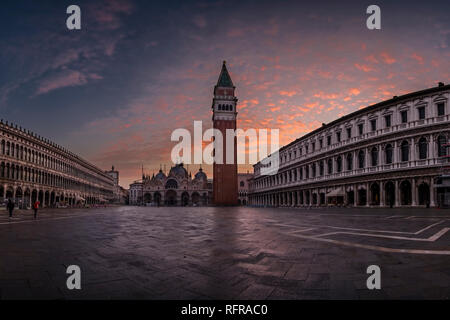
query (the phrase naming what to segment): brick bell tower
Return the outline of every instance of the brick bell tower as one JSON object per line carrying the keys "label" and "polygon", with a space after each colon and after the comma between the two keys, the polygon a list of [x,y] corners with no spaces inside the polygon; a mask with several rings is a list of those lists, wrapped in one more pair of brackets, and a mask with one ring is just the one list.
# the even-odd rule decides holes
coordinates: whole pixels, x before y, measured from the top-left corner
{"label": "brick bell tower", "polygon": [[236,130],[236,122],[237,114],[236,107],[238,99],[235,96],[235,88],[226,67],[226,63],[224,60],[217,84],[214,88],[214,96],[212,105],[213,115],[213,128],[221,131],[223,138],[223,159],[222,164],[213,162],[213,201],[216,206],[238,205],[237,158],[237,151],[236,138],[234,138],[233,149],[234,147],[234,160],[233,164],[226,164],[226,157],[227,153],[226,144],[226,129],[231,129]]}

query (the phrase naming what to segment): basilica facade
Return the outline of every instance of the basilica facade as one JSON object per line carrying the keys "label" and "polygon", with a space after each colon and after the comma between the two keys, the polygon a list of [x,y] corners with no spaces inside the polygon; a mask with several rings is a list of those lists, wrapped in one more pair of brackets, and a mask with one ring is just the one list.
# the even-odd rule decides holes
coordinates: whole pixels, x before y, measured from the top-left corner
{"label": "basilica facade", "polygon": [[160,169],[158,173],[151,176],[145,174],[142,180],[131,184],[129,192],[130,200],[130,204],[135,205],[160,206],[206,206],[211,204],[212,198],[212,181],[208,180],[207,176],[201,168],[193,177],[186,169],[182,163],[174,165],[167,174]]}
{"label": "basilica facade", "polygon": [[261,175],[262,162],[254,164],[254,176],[250,184],[249,199],[250,205],[263,206],[334,206],[411,207],[417,206],[430,207],[450,207],[450,182],[449,159],[450,123],[450,85],[440,84],[436,87],[414,92],[372,105],[332,121],[281,148],[279,152],[279,170],[275,175]]}

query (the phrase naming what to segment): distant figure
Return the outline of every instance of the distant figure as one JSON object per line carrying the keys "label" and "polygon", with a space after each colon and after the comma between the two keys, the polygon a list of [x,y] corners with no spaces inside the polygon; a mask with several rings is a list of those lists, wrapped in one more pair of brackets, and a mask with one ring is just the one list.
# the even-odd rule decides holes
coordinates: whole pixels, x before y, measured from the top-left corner
{"label": "distant figure", "polygon": [[40,203],[39,200],[36,200],[34,204],[33,203],[34,215],[34,219],[38,218],[37,217],[37,212],[39,208]]}
{"label": "distant figure", "polygon": [[11,199],[8,200],[7,208],[9,212],[9,218],[12,218],[12,216],[15,204],[13,204],[15,203],[11,201]]}

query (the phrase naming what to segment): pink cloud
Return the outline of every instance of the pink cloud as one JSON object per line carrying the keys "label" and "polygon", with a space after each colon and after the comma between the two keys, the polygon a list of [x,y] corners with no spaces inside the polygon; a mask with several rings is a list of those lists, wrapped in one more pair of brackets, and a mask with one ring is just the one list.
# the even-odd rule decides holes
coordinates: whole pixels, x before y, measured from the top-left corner
{"label": "pink cloud", "polygon": [[353,65],[358,69],[365,72],[369,72],[374,70],[373,68],[367,65],[364,65],[356,63]]}
{"label": "pink cloud", "polygon": [[380,55],[382,59],[385,63],[390,65],[391,64],[395,63],[396,61],[397,60],[388,54],[389,53],[384,52],[380,54]]}

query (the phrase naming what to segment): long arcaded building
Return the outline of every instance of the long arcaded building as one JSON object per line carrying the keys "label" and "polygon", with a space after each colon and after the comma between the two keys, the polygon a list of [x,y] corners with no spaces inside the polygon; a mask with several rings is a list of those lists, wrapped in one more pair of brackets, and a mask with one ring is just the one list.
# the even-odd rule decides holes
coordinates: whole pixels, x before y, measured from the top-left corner
{"label": "long arcaded building", "polygon": [[396,97],[367,107],[342,117],[313,131],[283,147],[279,151],[279,170],[275,175],[261,175],[261,162],[254,165],[255,176],[251,183],[249,199],[250,204],[260,206],[324,206],[337,205],[360,206],[389,206],[393,207],[406,206],[449,206],[450,190],[448,163],[448,144],[450,136],[450,110],[449,106],[450,86],[440,83],[436,87]]}
{"label": "long arcaded building", "polygon": [[114,181],[112,177],[103,171],[71,152],[46,139],[40,137],[29,131],[2,121],[0,121],[0,203],[10,198],[21,208],[30,208],[31,204],[38,199],[42,206],[71,205],[85,203],[89,204],[108,201],[113,198]]}

